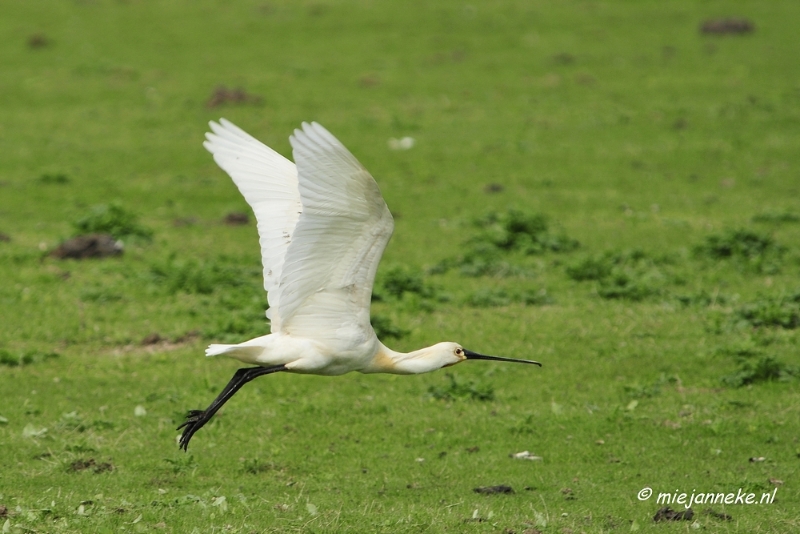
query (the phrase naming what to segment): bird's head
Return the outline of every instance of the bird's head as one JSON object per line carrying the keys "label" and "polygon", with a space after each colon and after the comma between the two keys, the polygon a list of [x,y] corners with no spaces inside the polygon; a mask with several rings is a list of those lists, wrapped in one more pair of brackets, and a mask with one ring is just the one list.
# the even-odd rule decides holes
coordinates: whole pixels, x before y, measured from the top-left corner
{"label": "bird's head", "polygon": [[433,354],[432,358],[441,362],[441,367],[448,367],[467,360],[484,360],[531,364],[542,366],[542,364],[538,362],[530,360],[516,359],[492,356],[485,355],[474,352],[464,348],[460,344],[452,342],[441,342],[429,348]]}

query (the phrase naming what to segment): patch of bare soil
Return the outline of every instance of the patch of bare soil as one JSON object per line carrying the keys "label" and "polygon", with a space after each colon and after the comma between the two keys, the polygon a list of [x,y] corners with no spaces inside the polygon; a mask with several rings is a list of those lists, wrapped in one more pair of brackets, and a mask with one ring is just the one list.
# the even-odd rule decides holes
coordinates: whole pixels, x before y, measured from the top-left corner
{"label": "patch of bare soil", "polygon": [[243,225],[247,225],[249,222],[249,217],[247,213],[241,212],[230,212],[225,216],[223,220],[224,224],[232,226]]}
{"label": "patch of bare soil", "polygon": [[703,22],[700,28],[700,32],[704,34],[719,35],[737,35],[751,33],[756,29],[753,22],[747,19],[739,18],[721,18],[719,19],[710,19]]}
{"label": "patch of bare soil", "polygon": [[63,242],[54,250],[50,254],[50,256],[61,259],[76,259],[99,258],[122,255],[123,251],[123,247],[121,243],[108,234],[89,234],[75,237]]}
{"label": "patch of bare soil", "polygon": [[675,511],[668,507],[665,507],[658,510],[653,518],[653,522],[668,521],[678,521],[685,520],[689,521],[693,518],[694,514],[693,510],[690,508],[679,512]]}
{"label": "patch of bare soil", "polygon": [[514,494],[515,492],[511,486],[503,485],[494,486],[478,487],[473,489],[474,492],[482,494]]}
{"label": "patch of bare soil", "polygon": [[98,463],[94,458],[89,458],[89,460],[79,459],[71,463],[68,470],[72,472],[78,472],[88,470],[90,470],[97,474],[105,472],[110,472],[114,470],[114,466],[109,462]]}
{"label": "patch of bare soil", "polygon": [[228,104],[259,104],[263,100],[260,96],[251,94],[240,88],[227,88],[224,84],[216,87],[206,104],[207,108],[213,108]]}
{"label": "patch of bare soil", "polygon": [[41,33],[36,33],[29,36],[27,43],[29,48],[33,49],[37,49],[46,47],[51,44],[51,40],[45,35]]}

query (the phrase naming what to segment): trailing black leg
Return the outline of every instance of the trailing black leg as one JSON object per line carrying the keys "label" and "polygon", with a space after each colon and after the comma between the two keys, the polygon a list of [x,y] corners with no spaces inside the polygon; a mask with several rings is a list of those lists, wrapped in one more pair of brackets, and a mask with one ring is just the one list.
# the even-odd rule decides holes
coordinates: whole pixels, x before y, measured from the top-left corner
{"label": "trailing black leg", "polygon": [[260,376],[286,370],[286,365],[280,365],[269,367],[262,367],[244,368],[237,370],[232,378],[223,390],[205,410],[189,410],[186,421],[177,428],[179,430],[185,427],[180,439],[179,448],[183,448],[186,452],[190,440],[195,433],[211,419],[214,415],[222,406],[226,402],[246,383]]}

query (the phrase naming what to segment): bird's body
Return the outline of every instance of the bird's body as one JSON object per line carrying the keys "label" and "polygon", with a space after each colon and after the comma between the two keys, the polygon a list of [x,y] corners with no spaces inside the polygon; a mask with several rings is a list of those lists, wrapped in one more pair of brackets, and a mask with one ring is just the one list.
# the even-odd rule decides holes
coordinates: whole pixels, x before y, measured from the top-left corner
{"label": "bird's body", "polygon": [[456,343],[446,342],[408,353],[394,352],[379,341],[370,323],[370,300],[377,266],[394,228],[393,219],[373,177],[335,137],[317,123],[305,124],[290,137],[295,164],[278,154],[223,118],[219,124],[213,122],[205,144],[219,166],[229,174],[255,213],[261,245],[264,283],[268,298],[271,333],[236,345],[211,344],[206,351],[207,356],[224,355],[257,367],[240,369],[207,410],[190,411],[180,443],[185,450],[191,438],[240,387],[260,375],[281,372],[335,376],[354,371],[369,373],[420,374],[449,366],[470,358],[538,364],[532,361],[486,356],[468,351]]}
{"label": "bird's body", "polygon": [[272,334],[253,339],[237,345],[222,345],[212,344],[206,352],[208,356],[224,355],[246,363],[267,367],[271,366],[284,365],[287,372],[334,376],[356,371],[363,373],[419,374],[435,370],[460,362],[455,351],[459,348],[458,344],[445,342],[430,347],[407,353],[393,351],[381,343],[373,332],[369,338],[360,342],[349,339],[336,346],[324,345],[308,338],[297,338],[281,334]]}

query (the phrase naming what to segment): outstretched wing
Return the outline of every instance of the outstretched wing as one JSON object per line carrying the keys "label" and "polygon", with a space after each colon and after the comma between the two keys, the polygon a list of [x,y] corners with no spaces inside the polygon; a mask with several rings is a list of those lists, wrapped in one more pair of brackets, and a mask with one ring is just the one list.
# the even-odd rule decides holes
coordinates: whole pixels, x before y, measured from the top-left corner
{"label": "outstretched wing", "polygon": [[321,339],[355,339],[372,334],[369,314],[372,286],[379,261],[393,230],[393,219],[372,176],[337,139],[318,123],[304,123],[290,138],[299,178],[299,191],[303,208],[283,265],[277,299],[282,331],[299,336]]}
{"label": "outstretched wing", "polygon": [[229,174],[247,202],[252,208],[256,218],[262,255],[264,286],[268,294],[269,309],[267,315],[271,322],[271,332],[279,332],[281,328],[281,315],[275,311],[280,310],[278,288],[284,267],[287,250],[292,240],[302,208],[296,168],[293,163],[225,119],[220,119],[219,123],[209,122],[213,133],[207,133],[204,146],[213,156],[217,164]]}

